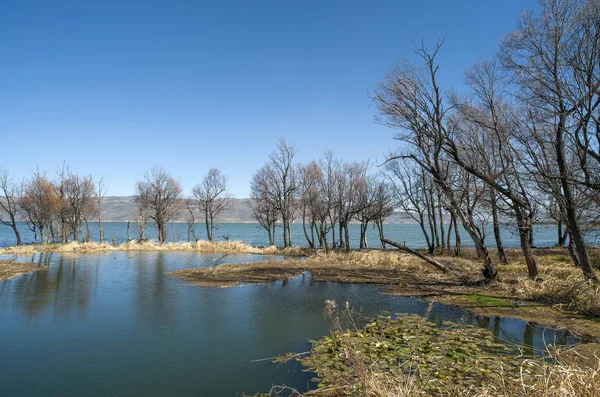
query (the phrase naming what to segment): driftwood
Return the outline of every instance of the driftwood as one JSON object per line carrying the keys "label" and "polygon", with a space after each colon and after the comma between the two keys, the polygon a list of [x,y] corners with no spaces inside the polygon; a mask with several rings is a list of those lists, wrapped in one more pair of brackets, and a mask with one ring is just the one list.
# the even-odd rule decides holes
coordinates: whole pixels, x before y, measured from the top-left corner
{"label": "driftwood", "polygon": [[441,263],[426,256],[422,254],[417,251],[407,247],[405,243],[401,244],[384,238],[380,240],[385,243],[397,248],[398,249],[413,255],[434,266],[443,272],[448,274],[449,270],[448,267]]}

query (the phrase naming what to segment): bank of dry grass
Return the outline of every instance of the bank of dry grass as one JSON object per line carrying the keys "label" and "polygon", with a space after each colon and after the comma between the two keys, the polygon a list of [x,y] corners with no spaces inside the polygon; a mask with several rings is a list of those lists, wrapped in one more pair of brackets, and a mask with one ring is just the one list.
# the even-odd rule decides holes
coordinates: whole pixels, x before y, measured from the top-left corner
{"label": "bank of dry grass", "polygon": [[528,397],[600,397],[600,362],[597,358],[595,364],[591,366],[581,366],[570,361],[559,361],[553,365],[532,360],[524,360],[522,365],[524,370],[530,370],[535,366],[540,374],[531,380],[526,380],[519,377],[509,377],[502,373],[495,374],[495,378],[478,387],[464,387],[458,386],[450,391],[433,392],[425,390],[417,383],[417,379],[408,375],[391,376],[386,373],[373,371],[365,366],[357,375],[355,383],[331,390],[315,390],[304,395],[309,396],[353,396],[376,397],[412,397],[428,395],[455,397],[513,397],[517,396]]}
{"label": "bank of dry grass", "polygon": [[212,242],[204,241],[180,243],[169,243],[161,244],[151,241],[140,241],[132,240],[132,241],[120,244],[103,243],[93,242],[71,242],[63,244],[59,243],[40,245],[36,244],[32,245],[13,246],[0,249],[0,254],[28,254],[46,252],[73,253],[103,252],[122,251],[190,251],[202,253],[256,254],[271,255],[299,256],[304,255],[305,250],[301,248],[291,248],[281,249],[275,246],[265,247],[255,247],[243,242],[237,241],[226,241]]}
{"label": "bank of dry grass", "polygon": [[18,262],[16,261],[0,260],[0,281],[5,281],[20,275],[23,274],[30,273],[45,269],[42,267],[36,266],[31,263]]}

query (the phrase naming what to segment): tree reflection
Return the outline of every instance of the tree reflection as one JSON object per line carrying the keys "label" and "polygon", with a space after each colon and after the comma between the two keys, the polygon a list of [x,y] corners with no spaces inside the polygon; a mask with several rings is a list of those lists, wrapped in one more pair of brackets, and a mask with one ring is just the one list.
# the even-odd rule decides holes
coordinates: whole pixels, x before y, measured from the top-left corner
{"label": "tree reflection", "polygon": [[40,253],[32,256],[31,261],[37,267],[47,266],[48,270],[24,275],[14,280],[14,305],[20,309],[27,317],[35,319],[46,313],[52,312],[55,317],[68,317],[75,313],[84,314],[89,305],[91,286],[97,283],[96,274],[91,272],[91,266],[77,266],[77,256],[69,256],[59,255],[54,263],[52,253]]}

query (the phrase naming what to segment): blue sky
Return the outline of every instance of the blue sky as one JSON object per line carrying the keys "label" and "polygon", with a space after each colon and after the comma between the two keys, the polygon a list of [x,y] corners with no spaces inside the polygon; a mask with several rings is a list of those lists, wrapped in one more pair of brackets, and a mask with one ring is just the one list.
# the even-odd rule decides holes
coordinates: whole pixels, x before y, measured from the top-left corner
{"label": "blue sky", "polygon": [[320,1],[316,0],[242,1],[29,1],[5,1],[0,8],[0,164],[8,168],[17,180],[28,176],[38,166],[52,176],[63,161],[80,173],[106,177],[110,195],[132,195],[134,181],[155,165],[162,165],[179,178],[187,194],[211,166],[219,168],[227,175],[236,197],[248,197],[250,177],[265,161],[280,134],[298,148],[298,161],[310,161],[328,150],[348,160],[369,159],[374,162],[397,145],[391,138],[393,131],[374,122],[375,108],[370,104],[369,93],[389,68],[402,58],[413,59],[412,40],[433,43],[444,34],[447,41],[439,58],[441,85],[457,88],[462,84],[462,70],[475,62],[493,55],[502,36],[514,28],[522,8],[536,8],[536,0],[476,1]]}

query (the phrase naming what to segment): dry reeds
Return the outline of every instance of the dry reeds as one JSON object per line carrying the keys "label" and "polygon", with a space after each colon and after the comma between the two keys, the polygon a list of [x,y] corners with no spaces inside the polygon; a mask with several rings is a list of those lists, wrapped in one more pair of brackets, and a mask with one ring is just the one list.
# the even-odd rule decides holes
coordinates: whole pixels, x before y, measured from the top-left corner
{"label": "dry reeds", "polygon": [[0,249],[0,254],[11,254],[15,255],[45,252],[76,253],[122,251],[191,251],[205,253],[255,254],[270,255],[300,256],[304,254],[304,250],[300,248],[290,248],[280,249],[274,246],[268,247],[255,247],[243,242],[237,241],[224,241],[216,242],[200,241],[193,243],[189,242],[181,243],[171,243],[161,244],[151,241],[139,241],[133,240],[128,242],[116,245],[117,244],[90,242],[72,242],[64,244],[27,245],[8,247]]}

